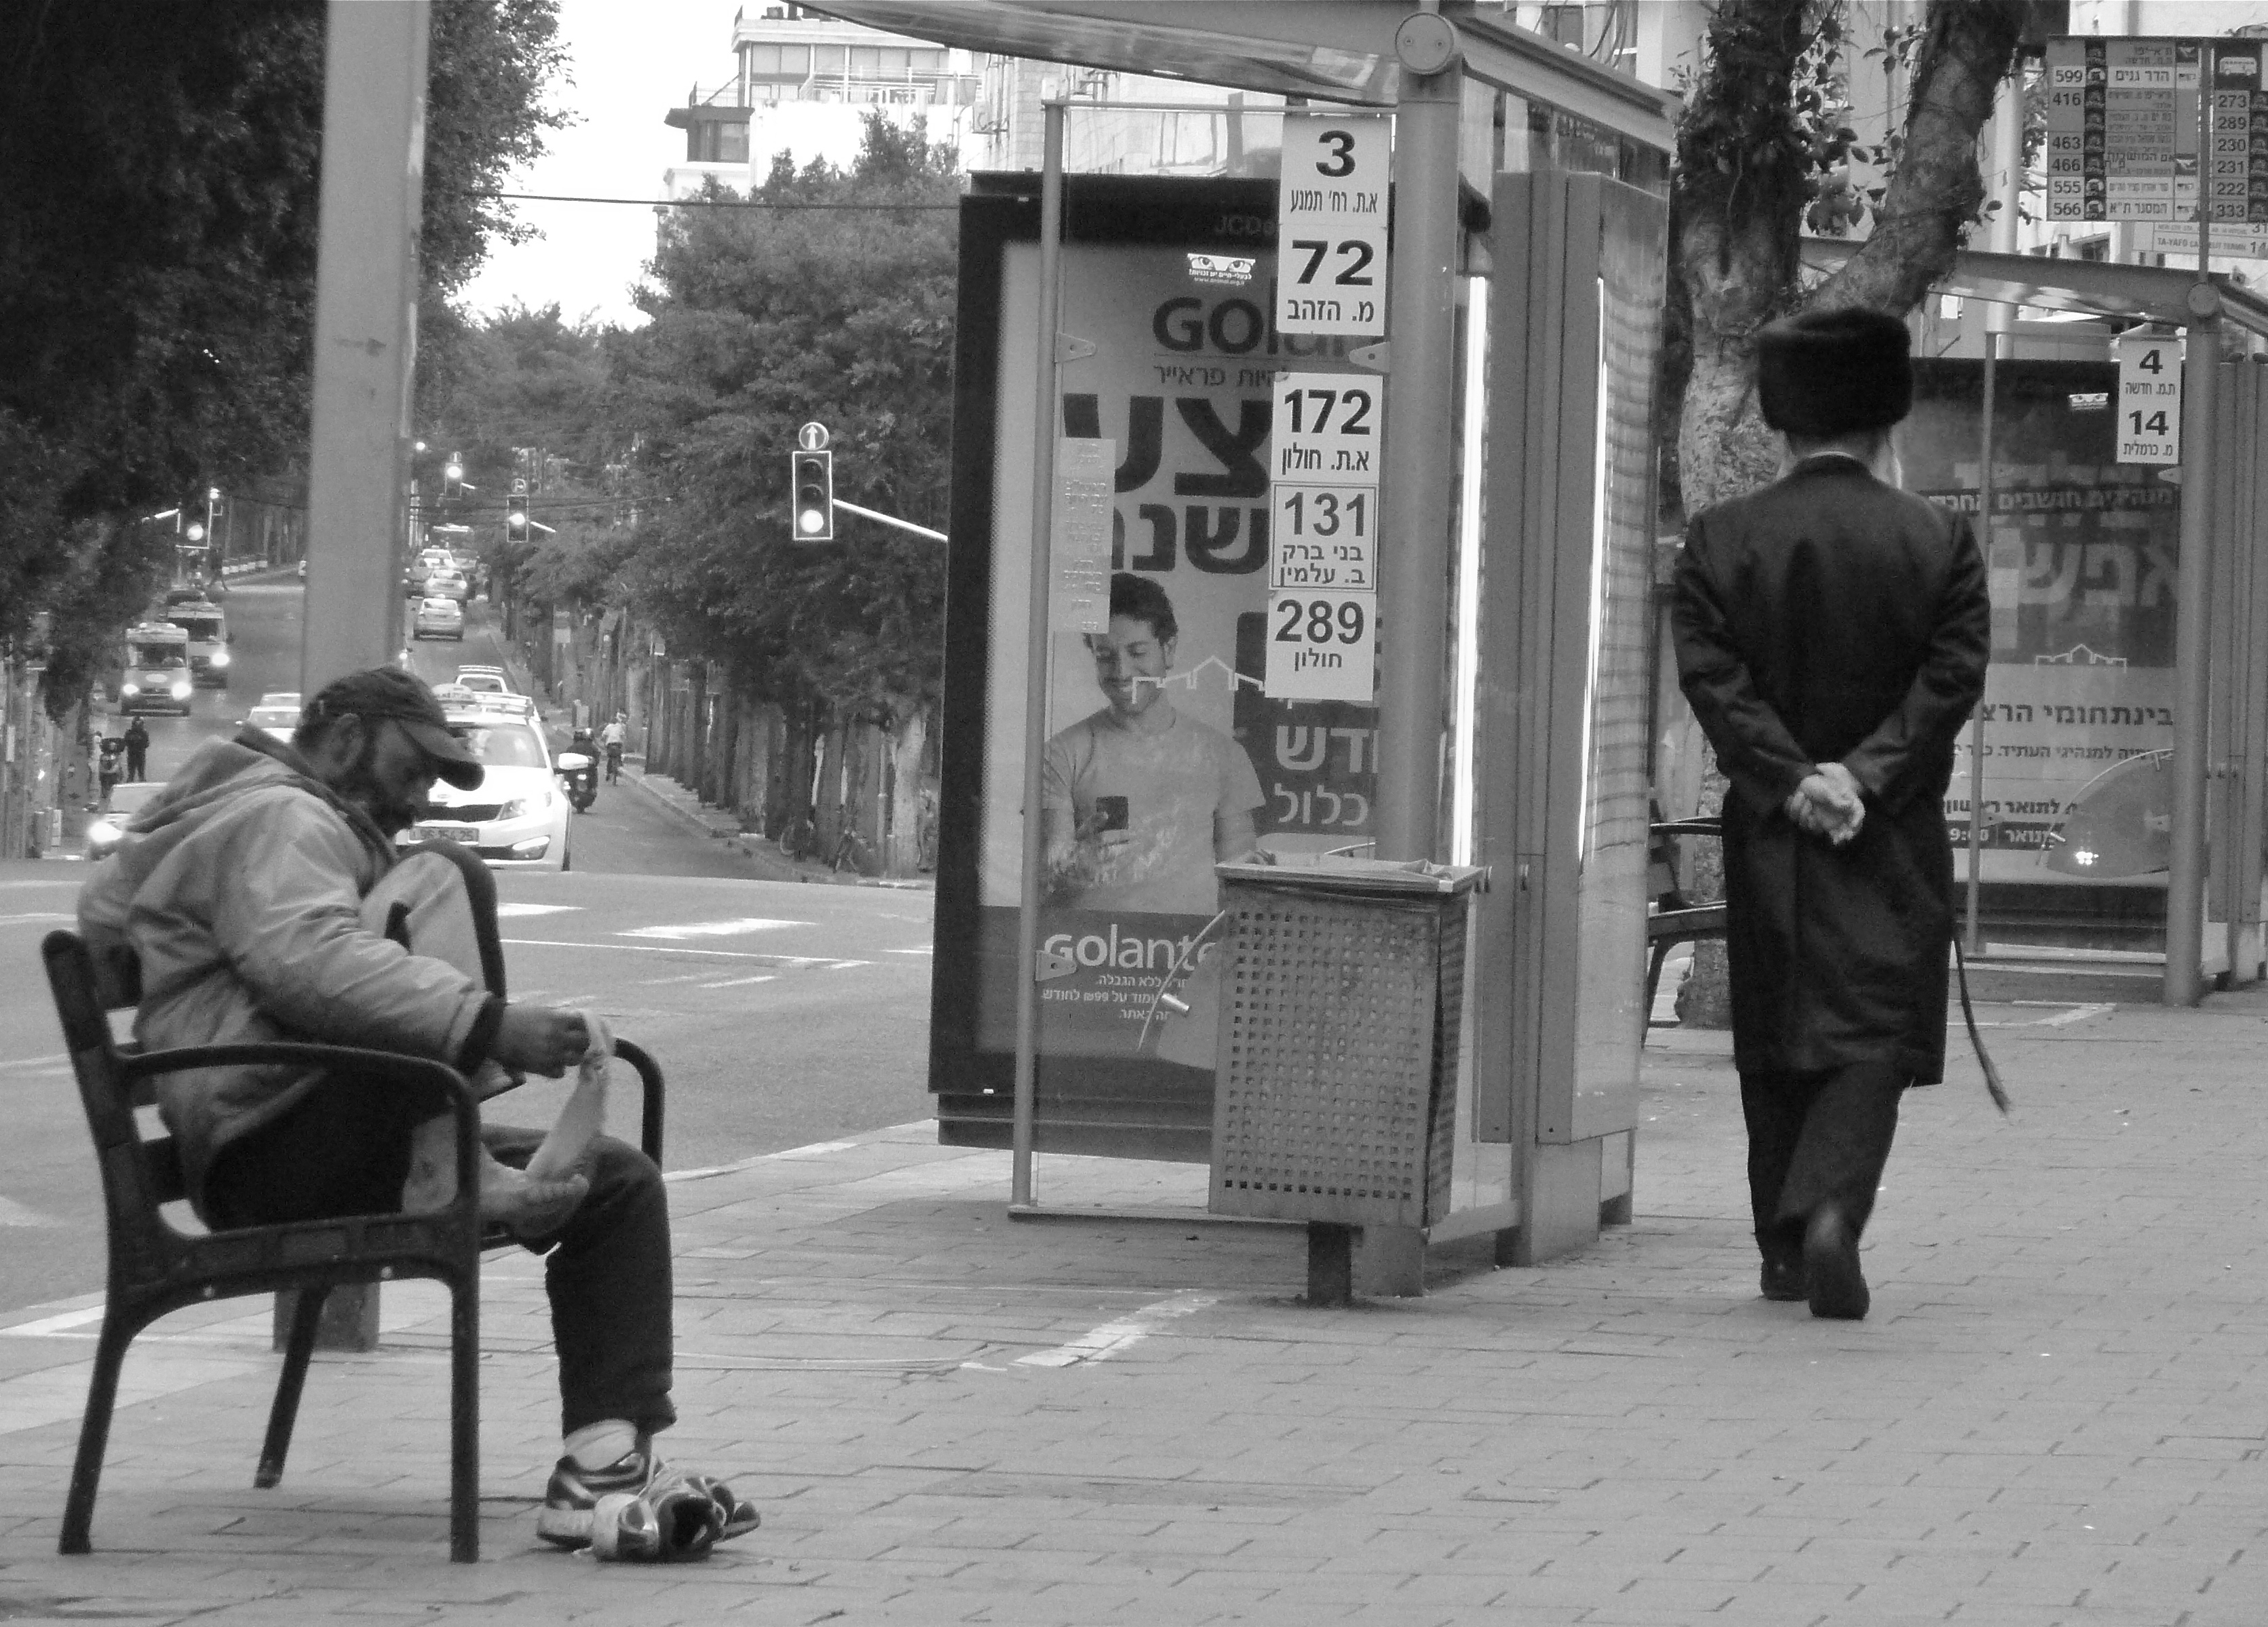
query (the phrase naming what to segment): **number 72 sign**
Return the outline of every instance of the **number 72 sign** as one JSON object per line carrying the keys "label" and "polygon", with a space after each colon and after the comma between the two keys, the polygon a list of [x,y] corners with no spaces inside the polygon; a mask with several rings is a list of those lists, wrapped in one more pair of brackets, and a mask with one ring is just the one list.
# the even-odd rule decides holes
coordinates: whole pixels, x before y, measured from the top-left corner
{"label": "number 72 sign", "polygon": [[2117,403],[2117,462],[2150,465],[2174,465],[2181,461],[2182,342],[2176,336],[2140,337],[2123,335],[2117,342],[2119,388]]}
{"label": "number 72 sign", "polygon": [[1276,328],[1279,333],[1368,335],[1384,333],[1388,261],[1387,208],[1390,174],[1390,123],[1384,115],[1285,115],[1279,197]]}

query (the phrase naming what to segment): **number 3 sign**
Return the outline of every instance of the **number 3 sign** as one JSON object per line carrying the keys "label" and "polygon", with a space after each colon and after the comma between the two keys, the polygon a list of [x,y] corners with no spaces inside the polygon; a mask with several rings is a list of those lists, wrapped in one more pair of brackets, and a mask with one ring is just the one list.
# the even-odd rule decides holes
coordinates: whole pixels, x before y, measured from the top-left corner
{"label": "number 3 sign", "polygon": [[1285,117],[1279,209],[1276,328],[1285,334],[1371,335],[1385,332],[1388,184],[1390,178],[1390,125],[1384,115],[1289,115]]}

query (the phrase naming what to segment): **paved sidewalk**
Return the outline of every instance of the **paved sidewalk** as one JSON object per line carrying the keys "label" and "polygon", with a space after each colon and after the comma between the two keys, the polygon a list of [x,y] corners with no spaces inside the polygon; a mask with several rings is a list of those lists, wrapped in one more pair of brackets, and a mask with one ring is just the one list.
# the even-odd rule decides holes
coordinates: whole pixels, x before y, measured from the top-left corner
{"label": "paved sidewalk", "polygon": [[[92,1331],[90,1299],[23,1314],[0,1333],[0,1620],[285,1624],[363,1617],[513,1623],[1815,1623],[2253,1627],[2268,1619],[2264,1159],[2268,998],[2241,995],[2192,1011],[2001,1005],[1982,1011],[2018,1105],[1999,1122],[1957,1043],[1954,1080],[1912,1098],[1867,1256],[1876,1309],[1864,1324],[1831,1323],[1757,1299],[1740,1169],[1739,1111],[1724,1036],[1657,1032],[1650,1047],[1633,1225],[1565,1263],[1443,1277],[1426,1298],[1319,1312],[1300,1305],[1301,1235],[1275,1227],[1006,1218],[1006,1156],[940,1148],[924,1124],[678,1177],[681,1461],[726,1473],[764,1509],[763,1529],[699,1566],[605,1568],[537,1545],[531,1514],[556,1447],[552,1371],[535,1262],[499,1256],[484,1310],[484,1562],[446,1564],[446,1384],[438,1296],[390,1285],[382,1351],[319,1362],[285,1482],[265,1494],[248,1486],[273,1372],[263,1304],[180,1314],[136,1347],[88,1558],[52,1553]],[[1037,1194],[1047,1204],[1201,1202],[1201,1170],[1042,1157]]]}

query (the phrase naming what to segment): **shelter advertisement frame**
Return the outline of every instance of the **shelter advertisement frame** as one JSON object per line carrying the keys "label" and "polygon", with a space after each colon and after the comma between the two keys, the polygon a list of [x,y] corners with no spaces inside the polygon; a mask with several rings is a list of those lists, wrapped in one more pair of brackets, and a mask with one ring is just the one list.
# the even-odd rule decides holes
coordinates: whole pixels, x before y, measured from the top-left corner
{"label": "shelter advertisement frame", "polygon": [[[1267,594],[1268,438],[1277,371],[1355,371],[1344,357],[1359,340],[1278,335],[1270,322],[1277,195],[1273,180],[1067,176],[1064,227],[1062,436],[1104,442],[1113,467],[1111,567],[1161,589],[1177,628],[1158,692],[1215,783],[1219,810],[1250,813],[1261,843],[1286,852],[1359,843],[1368,837],[1375,775],[1375,706],[1270,701],[1260,693]],[[1009,1139],[1014,1050],[1016,940],[1028,527],[1021,514],[1030,410],[1014,384],[1029,374],[1040,210],[1035,176],[980,176],[962,210],[939,861],[930,1079],[945,1143],[1004,1146]],[[1047,814],[1077,827],[1123,823],[1130,864],[1055,876],[1043,902],[1035,1145],[1041,1150],[1209,1160],[1215,1016],[1208,946],[1195,944],[1217,908],[1213,879],[1185,763],[1163,775],[1110,757],[1109,699],[1087,635],[1058,630],[1050,637]],[[1156,983],[1182,953],[1199,958],[1186,1015],[1151,1008]]]}

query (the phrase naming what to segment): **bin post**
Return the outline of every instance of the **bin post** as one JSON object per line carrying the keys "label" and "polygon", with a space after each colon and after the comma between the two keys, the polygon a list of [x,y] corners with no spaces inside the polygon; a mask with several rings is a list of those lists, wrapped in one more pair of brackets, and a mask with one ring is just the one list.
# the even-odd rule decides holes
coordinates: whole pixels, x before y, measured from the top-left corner
{"label": "bin post", "polygon": [[2211,284],[2200,283],[2190,291],[2192,313],[2183,364],[2183,460],[2176,596],[2174,791],[2162,1004],[2176,1006],[2194,1005],[2201,999],[2210,664],[2215,410],[2220,344],[2219,298]]}

